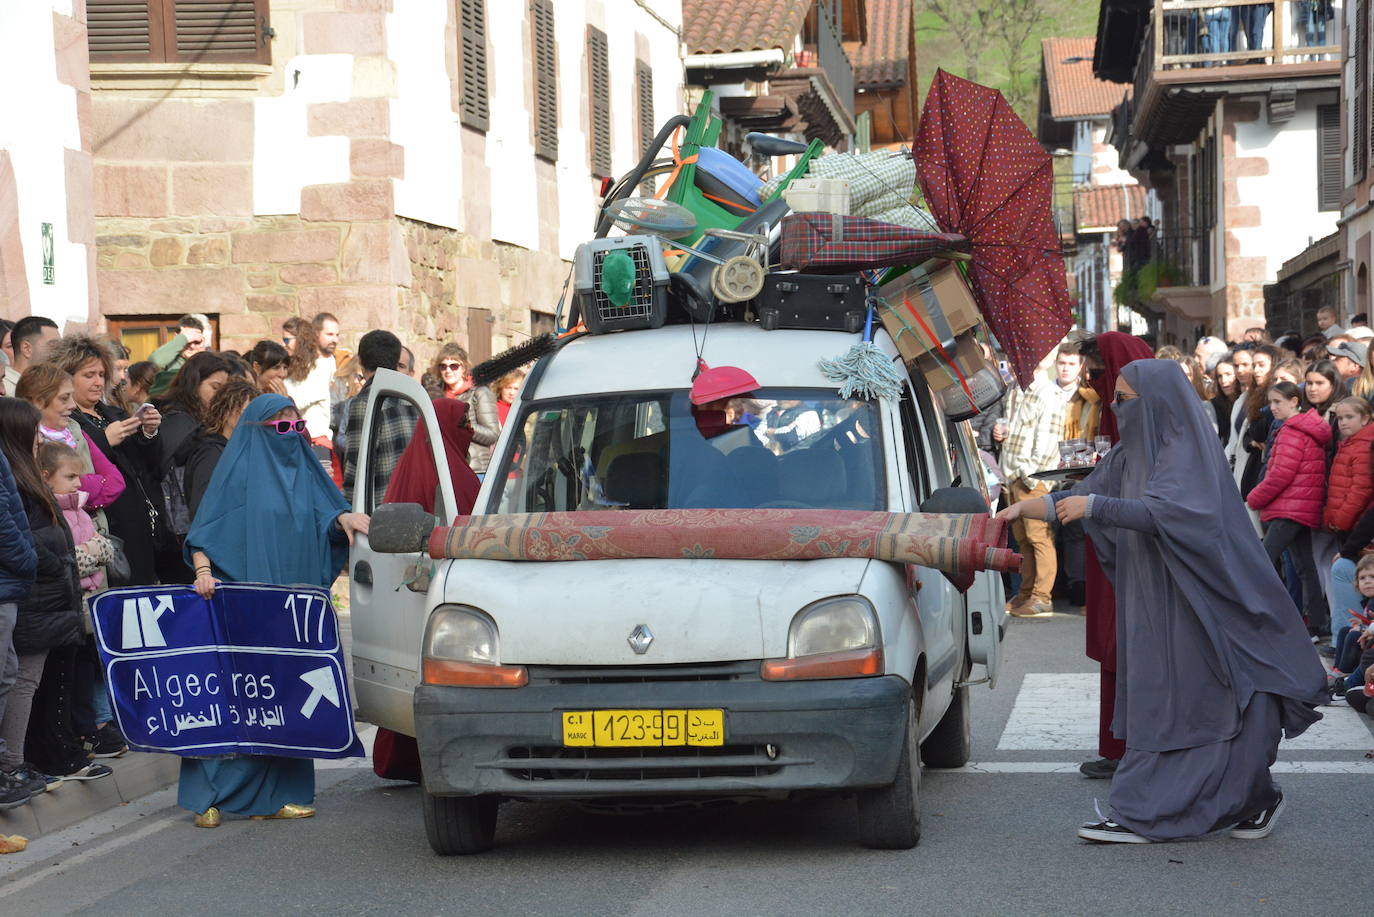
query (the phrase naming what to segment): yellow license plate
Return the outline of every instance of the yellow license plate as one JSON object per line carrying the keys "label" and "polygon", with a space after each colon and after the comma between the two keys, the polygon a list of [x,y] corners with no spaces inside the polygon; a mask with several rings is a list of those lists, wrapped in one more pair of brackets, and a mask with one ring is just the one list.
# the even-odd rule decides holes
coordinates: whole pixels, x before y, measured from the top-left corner
{"label": "yellow license plate", "polygon": [[724,741],[723,709],[642,709],[627,710],[570,711],[562,713],[563,745],[573,747],[661,747],[684,746],[722,746]]}

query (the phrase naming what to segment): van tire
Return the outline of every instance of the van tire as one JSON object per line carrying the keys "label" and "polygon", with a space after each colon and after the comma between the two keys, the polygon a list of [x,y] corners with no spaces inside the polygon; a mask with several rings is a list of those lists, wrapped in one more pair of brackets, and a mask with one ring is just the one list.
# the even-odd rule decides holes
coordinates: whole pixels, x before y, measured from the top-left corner
{"label": "van tire", "polygon": [[474,854],[489,850],[493,845],[497,817],[498,801],[495,796],[437,796],[425,791],[423,795],[424,822],[429,843],[436,854],[443,856]]}
{"label": "van tire", "polygon": [[[954,690],[949,707],[935,728],[921,745],[921,758],[926,766],[943,769],[963,767],[971,759],[971,734],[970,689],[966,686]],[[971,666],[966,658],[955,683],[967,681]]]}
{"label": "van tire", "polygon": [[919,842],[921,830],[920,811],[920,764],[918,734],[918,705],[915,697],[908,703],[906,730],[894,782],[886,786],[860,791],[857,796],[858,838],[862,846],[874,849],[910,849]]}

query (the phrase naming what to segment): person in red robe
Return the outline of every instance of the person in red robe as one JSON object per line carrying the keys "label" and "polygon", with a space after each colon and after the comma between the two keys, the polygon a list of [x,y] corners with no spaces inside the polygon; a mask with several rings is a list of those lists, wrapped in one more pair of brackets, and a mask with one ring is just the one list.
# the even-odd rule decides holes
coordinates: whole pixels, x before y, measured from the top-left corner
{"label": "person in red robe", "polygon": [[[480,486],[479,480],[466,462],[474,433],[466,418],[469,406],[466,402],[441,397],[432,401],[453,487],[456,506],[450,510],[457,515],[467,515],[472,512]],[[430,513],[435,512],[439,480],[425,423],[422,419],[417,425],[415,435],[400,458],[385,494],[384,503],[415,503]],[[415,738],[379,727],[373,744],[373,771],[382,778],[420,783],[421,765]]]}
{"label": "person in red robe", "polygon": [[[1111,778],[1126,750],[1125,741],[1112,735],[1112,722],[1115,708],[1117,666],[1116,649],[1116,600],[1114,590],[1097,557],[1090,538],[1085,543],[1086,654],[1101,665],[1098,759],[1081,764],[1080,770],[1087,777],[1098,779]],[[1088,350],[1088,380],[1104,406],[1111,403],[1119,374],[1123,367],[1136,360],[1153,358],[1153,351],[1144,341],[1131,335],[1118,332],[1106,332],[1096,336]],[[1115,413],[1111,410],[1102,410],[1097,435],[1109,438],[1113,446],[1120,442]]]}

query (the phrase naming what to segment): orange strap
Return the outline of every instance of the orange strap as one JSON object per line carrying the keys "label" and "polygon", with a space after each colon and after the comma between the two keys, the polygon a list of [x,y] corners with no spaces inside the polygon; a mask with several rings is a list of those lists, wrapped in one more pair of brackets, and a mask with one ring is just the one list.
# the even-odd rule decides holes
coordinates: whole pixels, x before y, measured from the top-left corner
{"label": "orange strap", "polygon": [[971,404],[977,405],[966,379],[956,362],[945,351],[939,339],[929,327],[918,311],[913,307],[908,298],[904,297],[904,303],[907,309],[919,324],[922,330],[931,341],[940,358],[952,369],[954,374]]}
{"label": "orange strap", "polygon": [[655,195],[655,199],[665,199],[684,165],[697,163],[698,157],[696,153],[685,159],[681,157],[679,139],[684,129],[680,127],[673,134],[672,147],[674,167],[667,179]]}

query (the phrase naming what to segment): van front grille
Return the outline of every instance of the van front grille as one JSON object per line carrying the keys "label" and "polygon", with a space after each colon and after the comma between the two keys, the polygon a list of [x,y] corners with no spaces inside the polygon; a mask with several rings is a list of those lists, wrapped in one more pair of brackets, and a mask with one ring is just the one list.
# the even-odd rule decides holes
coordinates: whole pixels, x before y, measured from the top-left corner
{"label": "van front grille", "polygon": [[762,745],[727,745],[718,747],[685,748],[569,748],[558,746],[521,746],[508,749],[507,759],[496,764],[514,779],[532,782],[554,780],[590,781],[684,779],[724,777],[755,778],[778,774],[786,765],[800,762],[785,760],[777,749]]}

